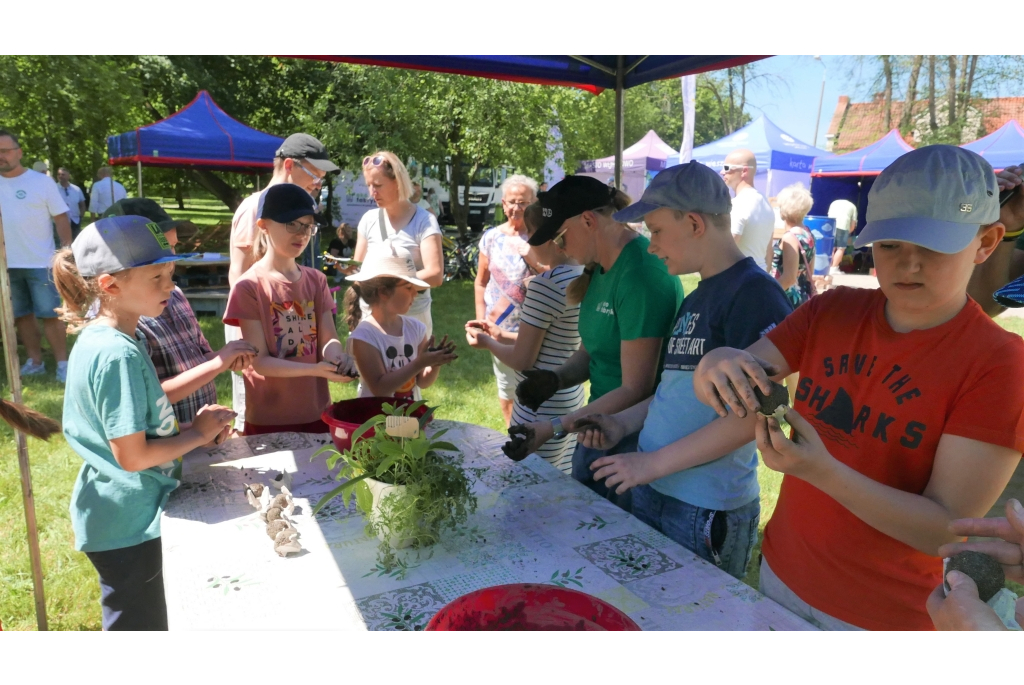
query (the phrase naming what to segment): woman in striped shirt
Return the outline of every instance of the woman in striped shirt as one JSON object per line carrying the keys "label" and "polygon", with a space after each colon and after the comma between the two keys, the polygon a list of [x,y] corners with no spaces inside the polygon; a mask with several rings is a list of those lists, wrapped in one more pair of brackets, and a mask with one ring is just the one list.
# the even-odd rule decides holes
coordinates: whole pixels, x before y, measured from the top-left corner
{"label": "woman in striped shirt", "polygon": [[[567,285],[581,275],[583,268],[570,260],[550,241],[541,246],[531,248],[528,260],[531,264],[539,264],[540,275],[528,279],[524,302],[520,307],[519,332],[507,332],[485,319],[467,322],[467,343],[475,348],[488,350],[497,359],[515,370],[517,384],[524,379],[523,371],[528,369],[555,370],[571,357],[581,343],[578,331],[579,305],[568,305],[565,293]],[[586,401],[583,386],[577,385],[557,391],[534,412],[516,399],[512,411],[512,426],[564,416],[582,407]],[[567,474],[571,473],[571,458],[576,445],[576,435],[571,433],[560,439],[552,439],[537,449],[537,454]],[[528,235],[532,234],[539,222],[540,204],[532,204],[525,212],[525,225]]]}

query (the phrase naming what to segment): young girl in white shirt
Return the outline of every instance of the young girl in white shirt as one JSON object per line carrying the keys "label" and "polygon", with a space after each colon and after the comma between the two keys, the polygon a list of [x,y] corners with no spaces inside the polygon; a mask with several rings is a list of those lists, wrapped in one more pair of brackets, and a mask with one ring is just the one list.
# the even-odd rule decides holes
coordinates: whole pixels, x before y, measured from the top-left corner
{"label": "young girl in white shirt", "polygon": [[[420,400],[420,389],[428,387],[436,381],[440,368],[456,359],[454,342],[449,342],[446,337],[435,348],[433,336],[427,336],[427,325],[407,315],[418,290],[430,288],[426,282],[416,278],[416,269],[410,258],[386,257],[364,266],[360,272],[346,277],[352,284],[345,296],[344,305],[350,333],[348,343],[360,375],[359,397],[391,397]],[[363,319],[359,301],[360,297],[370,306],[370,315]]]}

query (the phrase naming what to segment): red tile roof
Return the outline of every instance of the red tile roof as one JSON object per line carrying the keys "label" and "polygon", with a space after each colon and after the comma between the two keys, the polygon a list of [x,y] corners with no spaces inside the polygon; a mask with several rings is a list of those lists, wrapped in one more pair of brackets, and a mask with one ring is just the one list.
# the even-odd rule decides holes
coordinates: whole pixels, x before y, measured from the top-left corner
{"label": "red tile roof", "polygon": [[[875,142],[893,128],[898,127],[904,106],[902,101],[891,102],[891,124],[889,128],[885,127],[883,99],[879,93],[872,102],[850,103],[850,98],[844,95],[839,97],[828,131],[832,152],[843,153],[858,149]],[[973,100],[971,107],[981,114],[981,131],[965,129],[961,144],[966,143],[995,131],[1011,119],[1015,119],[1024,126],[1024,96]],[[914,102],[914,115],[927,111],[927,100],[919,100]],[[912,130],[903,135],[909,144],[916,145]]]}

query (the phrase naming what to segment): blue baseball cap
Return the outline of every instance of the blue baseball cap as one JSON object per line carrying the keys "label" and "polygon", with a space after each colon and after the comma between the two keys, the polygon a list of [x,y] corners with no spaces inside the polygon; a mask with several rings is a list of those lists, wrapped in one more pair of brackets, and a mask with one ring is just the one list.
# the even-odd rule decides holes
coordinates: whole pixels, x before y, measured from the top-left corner
{"label": "blue baseball cap", "polygon": [[270,186],[264,193],[261,199],[259,207],[259,216],[263,219],[268,219],[280,223],[288,223],[304,216],[313,216],[316,212],[316,206],[315,202],[308,192],[295,184],[283,183]]}
{"label": "blue baseball cap", "polygon": [[695,160],[666,169],[655,176],[639,201],[614,214],[613,219],[620,222],[633,222],[641,220],[644,215],[662,208],[666,208],[686,212],[695,212],[707,214],[730,214],[732,203],[728,187],[720,175],[709,167]]}
{"label": "blue baseball cap", "polygon": [[887,240],[908,242],[940,253],[953,254],[965,249],[977,234],[980,227],[998,221],[1000,215],[999,190],[995,174],[990,164],[978,154],[953,145],[933,145],[916,149],[899,157],[877,177],[868,195],[867,222],[855,242],[855,248],[861,248],[873,242]]}
{"label": "blue baseball cap", "polygon": [[104,273],[113,274],[132,268],[180,260],[185,257],[175,255],[160,226],[146,217],[128,215],[103,218],[84,228],[71,246],[77,268],[82,277],[93,277]]}

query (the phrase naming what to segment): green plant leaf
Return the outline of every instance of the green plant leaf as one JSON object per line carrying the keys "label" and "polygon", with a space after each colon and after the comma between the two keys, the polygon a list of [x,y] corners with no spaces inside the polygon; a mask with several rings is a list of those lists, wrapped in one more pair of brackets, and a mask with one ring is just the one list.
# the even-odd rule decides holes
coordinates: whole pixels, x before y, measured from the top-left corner
{"label": "green plant leaf", "polygon": [[425,414],[419,418],[419,422],[420,430],[423,431],[426,425],[433,417],[434,412],[434,408],[429,408]]}
{"label": "green plant leaf", "polygon": [[370,512],[372,508],[372,495],[366,483],[360,483],[358,487],[356,487],[354,491],[357,505],[364,514]]}
{"label": "green plant leaf", "polygon": [[315,506],[312,512],[314,515],[320,511],[324,505],[332,499],[337,496],[350,487],[370,476],[369,474],[365,473],[361,475],[349,480],[335,488],[321,498]]}
{"label": "green plant leaf", "polygon": [[379,415],[368,420],[353,432],[351,439],[353,447],[361,437],[368,431],[374,427],[375,423],[383,417]]}
{"label": "green plant leaf", "polygon": [[459,452],[458,448],[453,444],[449,442],[443,441],[438,441],[436,442],[432,442],[430,446],[431,450],[440,451]]}
{"label": "green plant leaf", "polygon": [[310,458],[311,462],[317,457],[324,453],[331,452],[338,454],[337,449],[333,445],[329,444],[323,446],[312,454]]}

